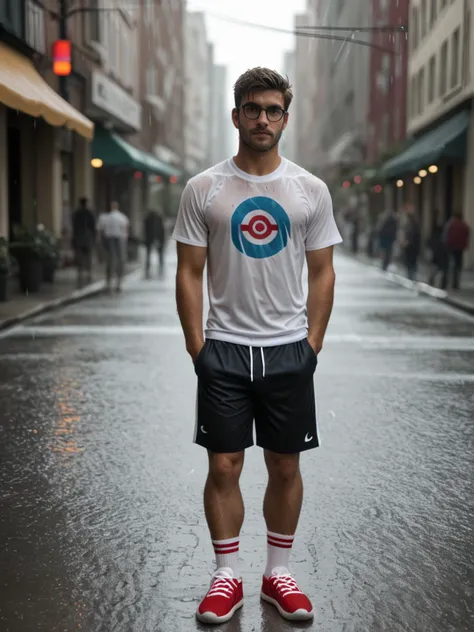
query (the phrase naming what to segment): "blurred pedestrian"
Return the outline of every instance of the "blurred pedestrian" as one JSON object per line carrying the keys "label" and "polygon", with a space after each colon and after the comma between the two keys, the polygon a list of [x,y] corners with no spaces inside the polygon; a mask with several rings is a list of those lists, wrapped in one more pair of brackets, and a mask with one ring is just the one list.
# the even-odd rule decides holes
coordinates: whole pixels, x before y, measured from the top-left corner
{"label": "blurred pedestrian", "polygon": [[408,279],[415,281],[417,273],[418,261],[421,249],[421,230],[419,221],[416,212],[415,207],[409,203],[404,208],[403,222],[401,232],[401,246]]}
{"label": "blurred pedestrian", "polygon": [[[447,254],[447,263],[442,287],[447,288],[449,283],[449,278],[451,275],[452,285],[453,289],[460,289],[460,279],[463,266],[463,257],[464,251],[469,247],[470,233],[470,227],[464,219],[461,211],[456,211],[447,223],[444,232],[444,242]],[[452,275],[449,274],[452,269]]]}
{"label": "blurred pedestrian", "polygon": [[386,271],[392,261],[394,245],[397,239],[398,227],[398,218],[396,213],[393,209],[389,209],[382,214],[377,225],[376,229],[378,240],[378,244],[382,255],[381,260],[383,270]]}
{"label": "blurred pedestrian", "polygon": [[110,209],[108,212],[100,216],[97,227],[99,233],[103,240],[105,250],[106,262],[106,286],[109,293],[112,289],[112,280],[115,275],[116,280],[116,284],[115,288],[118,293],[121,289],[121,285],[123,277],[126,258],[127,244],[129,229],[129,221],[126,215],[120,211],[118,202],[112,202]]}
{"label": "blurred pedestrian", "polygon": [[75,256],[75,262],[77,270],[77,284],[80,289],[83,285],[84,281],[84,274],[86,274],[87,283],[92,283],[92,261],[93,251],[96,239],[96,224],[95,215],[89,207],[87,197],[80,197],[79,204],[73,215],[72,222],[72,245]]}
{"label": "blurred pedestrian", "polygon": [[434,223],[428,243],[428,246],[431,253],[430,270],[429,280],[428,281],[430,285],[436,286],[438,277],[442,274],[442,280],[443,286],[448,262],[446,246],[444,242],[444,230],[440,212],[437,208],[434,212]]}
{"label": "blurred pedestrian", "polygon": [[[263,450],[269,478],[263,507],[267,533],[267,562],[262,579],[261,598],[276,606],[282,616],[291,620],[313,618],[313,606],[287,568],[303,500],[300,453],[319,446],[314,395],[314,374],[332,308],[334,291],[333,247],[342,241],[334,219],[331,197],[326,183],[278,154],[278,143],[287,123],[292,94],[288,80],[271,69],[257,68],[245,72],[235,83],[232,121],[240,136],[237,155],[191,178],[184,189],[173,236],[178,241],[177,305],[187,347],[198,379],[197,417],[194,441],[208,451],[209,470],[204,495],[205,512],[216,556],[217,567],[209,590],[196,611],[197,619],[211,624],[229,620],[244,601],[239,563],[239,537],[245,513],[239,483],[246,448],[252,447],[254,422],[258,444]],[[205,336],[203,330],[203,273],[207,262],[210,309]],[[301,281],[305,261],[308,269],[308,290],[307,295]]]}
{"label": "blurred pedestrian", "polygon": [[164,221],[161,213],[155,210],[149,210],[144,221],[144,237],[146,252],[145,274],[146,278],[150,278],[150,273],[151,257],[153,249],[156,248],[158,256],[159,272],[160,276],[163,272],[164,268],[165,238],[165,230]]}

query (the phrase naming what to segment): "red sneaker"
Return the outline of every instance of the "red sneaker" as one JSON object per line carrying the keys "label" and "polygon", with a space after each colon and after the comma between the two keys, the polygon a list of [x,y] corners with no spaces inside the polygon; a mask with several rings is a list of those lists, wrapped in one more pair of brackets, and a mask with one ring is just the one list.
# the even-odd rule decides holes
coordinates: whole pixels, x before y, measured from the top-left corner
{"label": "red sneaker", "polygon": [[281,569],[282,572],[274,573],[279,569],[274,569],[273,573],[269,578],[263,577],[261,595],[261,599],[275,606],[283,618],[290,620],[308,620],[314,617],[313,607],[307,596],[300,590],[293,577],[287,569]]}
{"label": "red sneaker", "polygon": [[242,580],[234,578],[231,568],[221,568],[214,573],[209,590],[196,611],[196,616],[199,621],[206,623],[222,623],[228,621],[243,604],[243,587]]}

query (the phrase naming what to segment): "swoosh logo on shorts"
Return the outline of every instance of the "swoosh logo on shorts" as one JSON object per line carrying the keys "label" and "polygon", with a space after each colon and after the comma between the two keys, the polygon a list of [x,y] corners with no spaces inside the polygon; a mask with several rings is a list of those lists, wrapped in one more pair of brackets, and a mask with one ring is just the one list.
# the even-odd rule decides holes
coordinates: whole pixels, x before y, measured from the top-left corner
{"label": "swoosh logo on shorts", "polygon": [[205,434],[207,434],[207,432],[204,428],[204,426],[201,426],[201,432]]}
{"label": "swoosh logo on shorts", "polygon": [[310,442],[313,438],[313,436],[309,436],[309,433],[307,433],[304,440],[306,441],[304,442]]}

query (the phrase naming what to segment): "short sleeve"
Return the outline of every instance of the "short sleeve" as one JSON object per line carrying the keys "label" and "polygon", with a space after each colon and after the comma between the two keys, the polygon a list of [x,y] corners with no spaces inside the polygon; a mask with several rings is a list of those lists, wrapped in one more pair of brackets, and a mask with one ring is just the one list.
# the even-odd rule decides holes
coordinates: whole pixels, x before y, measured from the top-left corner
{"label": "short sleeve", "polygon": [[305,245],[306,251],[322,249],[342,242],[342,238],[335,221],[331,196],[326,184],[322,184],[319,197],[308,221]]}
{"label": "short sleeve", "polygon": [[173,237],[176,241],[191,245],[206,247],[208,244],[208,229],[204,217],[202,205],[198,201],[196,194],[191,184],[188,182],[184,189],[182,194],[175,227],[173,233]]}

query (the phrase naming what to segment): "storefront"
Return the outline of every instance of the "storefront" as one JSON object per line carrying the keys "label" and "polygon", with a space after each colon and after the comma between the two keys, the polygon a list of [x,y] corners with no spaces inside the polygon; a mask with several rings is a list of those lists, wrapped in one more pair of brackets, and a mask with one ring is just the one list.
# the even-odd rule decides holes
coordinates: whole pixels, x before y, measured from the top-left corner
{"label": "storefront", "polygon": [[14,224],[32,225],[40,222],[59,235],[63,225],[63,178],[62,149],[66,138],[73,139],[77,150],[75,163],[68,168],[74,170],[77,191],[86,191],[90,174],[89,144],[93,137],[94,124],[60,97],[44,80],[35,68],[31,60],[17,50],[0,41],[0,234],[8,237]]}
{"label": "storefront", "polygon": [[97,123],[91,153],[91,163],[94,168],[94,199],[96,210],[102,212],[109,208],[112,201],[116,201],[120,204],[121,210],[129,216],[133,233],[137,236],[141,234],[144,215],[148,207],[149,193],[149,177],[160,176],[167,180],[178,176],[179,172],[154,156],[136,146],[140,142],[139,135],[142,128],[142,109],[140,104],[119,85],[101,71],[93,70],[91,74],[88,114]]}
{"label": "storefront", "polygon": [[[468,223],[474,227],[474,208],[472,204],[474,169],[474,133],[472,121],[472,112],[469,107],[464,107],[413,140],[409,147],[386,163],[382,171],[386,179],[391,180],[394,186],[404,192],[403,199],[414,203],[418,210],[425,242],[429,237],[436,221],[444,222],[457,210],[462,210]],[[474,244],[472,244],[465,263],[474,265]]]}

